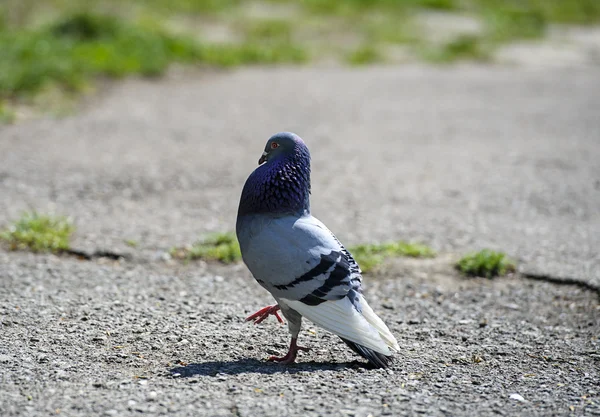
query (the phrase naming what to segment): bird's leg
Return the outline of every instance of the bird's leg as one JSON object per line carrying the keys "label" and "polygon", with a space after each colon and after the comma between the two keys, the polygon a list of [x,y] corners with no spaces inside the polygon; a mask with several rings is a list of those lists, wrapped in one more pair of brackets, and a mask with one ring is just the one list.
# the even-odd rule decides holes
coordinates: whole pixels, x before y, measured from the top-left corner
{"label": "bird's leg", "polygon": [[260,310],[246,318],[246,321],[254,321],[255,325],[260,323],[266,319],[270,315],[274,315],[280,323],[284,323],[278,312],[281,309],[277,303],[276,305],[268,306]]}
{"label": "bird's leg", "polygon": [[284,364],[290,364],[294,363],[297,356],[297,352],[301,350],[302,351],[309,351],[309,348],[300,346],[297,345],[297,338],[292,337],[289,349],[286,355],[282,357],[273,356],[269,357],[268,361],[272,361],[277,362]]}

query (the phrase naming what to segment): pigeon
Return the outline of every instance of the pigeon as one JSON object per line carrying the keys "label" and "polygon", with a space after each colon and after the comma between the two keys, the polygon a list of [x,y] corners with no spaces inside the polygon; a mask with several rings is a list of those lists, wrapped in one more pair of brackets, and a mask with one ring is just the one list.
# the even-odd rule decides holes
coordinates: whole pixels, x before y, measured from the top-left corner
{"label": "pigeon", "polygon": [[282,132],[274,135],[267,142],[257,167],[249,176],[243,188],[236,221],[236,232],[243,260],[257,282],[272,294],[277,304],[263,308],[245,319],[259,324],[272,314],[281,323],[280,311],[287,320],[291,339],[288,353],[281,357],[272,356],[268,360],[288,364],[294,363],[299,351],[309,351],[297,343],[303,317],[320,327],[340,337],[354,352],[368,360],[376,369],[391,366],[393,353],[399,351],[399,345],[389,329],[370,307],[363,295],[361,269],[350,253],[321,221],[311,215],[310,204],[310,153],[303,140],[294,133]]}

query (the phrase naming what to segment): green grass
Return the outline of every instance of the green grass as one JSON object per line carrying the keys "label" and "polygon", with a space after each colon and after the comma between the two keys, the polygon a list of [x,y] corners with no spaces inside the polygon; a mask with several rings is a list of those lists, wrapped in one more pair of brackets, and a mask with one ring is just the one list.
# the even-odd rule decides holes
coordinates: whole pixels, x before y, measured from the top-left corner
{"label": "green grass", "polygon": [[11,250],[30,250],[36,252],[59,252],[70,248],[70,238],[75,229],[71,222],[67,218],[42,215],[35,212],[26,213],[6,230],[0,233],[0,239],[8,243]]}
{"label": "green grass", "polygon": [[391,44],[413,44],[418,42],[421,38],[419,27],[412,21],[410,15],[377,15],[372,18],[360,23],[359,27],[361,32],[362,31],[367,42],[375,45],[384,43]]}
{"label": "green grass", "polygon": [[390,13],[406,13],[407,11],[428,9],[433,10],[477,13],[483,10],[494,10],[507,8],[519,8],[525,12],[539,14],[548,22],[584,24],[598,23],[600,19],[600,3],[596,0],[347,0],[343,1],[331,0],[301,0],[300,3],[309,11],[316,14],[326,14],[347,15],[360,14],[373,10],[380,10]]}
{"label": "green grass", "polygon": [[423,46],[421,50],[421,57],[429,62],[438,63],[451,63],[460,60],[468,60],[484,62],[491,60],[491,46],[485,44],[485,42],[481,37],[470,35],[462,35],[451,41],[440,46]]}
{"label": "green grass", "polygon": [[484,250],[466,255],[457,262],[456,267],[462,274],[469,276],[476,276],[490,278],[498,276],[503,276],[510,272],[516,272],[516,264],[511,260],[502,252],[496,252],[485,248]]}
{"label": "green grass", "polygon": [[195,63],[227,67],[245,64],[263,63],[304,62],[309,58],[304,50],[288,41],[267,42],[252,38],[240,44],[202,44],[189,37],[171,35],[151,23],[129,23],[113,16],[84,13],[69,16],[42,28],[0,32],[0,100],[13,99],[24,94],[35,94],[52,84],[73,91],[82,91],[94,77],[103,76],[118,78],[132,74],[140,74],[146,76],[162,75],[172,62]]}
{"label": "green grass", "polygon": [[389,258],[405,256],[410,257],[424,258],[435,257],[435,252],[427,246],[420,244],[399,241],[380,244],[371,244],[357,245],[348,249],[358,263],[362,271],[366,273],[370,272],[374,270]]}
{"label": "green grass", "polygon": [[184,248],[173,248],[170,252],[171,256],[177,259],[188,260],[194,260],[219,261],[226,264],[236,262],[242,259],[238,241],[233,233],[214,233],[188,247]]}
{"label": "green grass", "polygon": [[207,45],[202,48],[202,55],[198,61],[208,65],[220,67],[230,67],[253,64],[264,64],[303,63],[309,60],[309,56],[305,49],[299,46],[291,44],[282,44],[278,43],[272,44],[256,42],[249,42],[241,44]]}
{"label": "green grass", "polygon": [[162,74],[171,62],[189,62],[199,58],[202,53],[201,49],[189,39],[170,36],[155,28],[132,24],[127,24],[114,17],[88,14],[76,14],[39,29],[18,31],[11,31],[0,33],[0,98],[13,98],[19,94],[36,93],[48,85],[57,84],[67,89],[79,91],[84,88],[91,77],[102,75],[116,78],[131,74],[154,76]]}
{"label": "green grass", "polygon": [[292,27],[290,22],[280,19],[262,19],[260,20],[252,20],[244,23],[246,38],[255,41],[283,43],[289,43],[292,39]]}
{"label": "green grass", "polygon": [[544,35],[548,25],[547,19],[539,9],[528,9],[520,7],[512,7],[504,6],[484,11],[484,20],[486,24],[486,37],[491,41],[498,43],[502,43],[522,39],[531,39],[540,38]]}
{"label": "green grass", "polygon": [[383,57],[381,53],[377,49],[377,48],[371,45],[364,45],[349,53],[346,57],[346,62],[352,65],[366,65],[374,63],[383,61]]}
{"label": "green grass", "polygon": [[136,4],[141,4],[154,10],[158,10],[163,12],[194,13],[215,13],[225,11],[241,4],[244,0],[133,0],[132,3]]}
{"label": "green grass", "polygon": [[504,13],[508,11],[519,13],[523,15],[535,15],[542,19],[544,23],[558,23],[581,24],[585,25],[590,24],[597,24],[600,20],[600,3],[596,0],[471,0],[465,3],[465,9],[477,12],[498,13]]}
{"label": "green grass", "polygon": [[13,109],[10,108],[7,104],[0,100],[0,124],[8,124],[14,122],[16,118],[16,115]]}
{"label": "green grass", "polygon": [[[299,2],[308,12],[316,14],[325,14],[347,16],[351,16],[364,13],[373,10],[381,10],[390,13],[404,13],[408,10],[418,8],[424,8],[438,10],[454,10],[459,8],[459,0],[346,0],[342,1],[334,0],[300,0]],[[279,0],[279,2],[295,2],[291,0]]]}

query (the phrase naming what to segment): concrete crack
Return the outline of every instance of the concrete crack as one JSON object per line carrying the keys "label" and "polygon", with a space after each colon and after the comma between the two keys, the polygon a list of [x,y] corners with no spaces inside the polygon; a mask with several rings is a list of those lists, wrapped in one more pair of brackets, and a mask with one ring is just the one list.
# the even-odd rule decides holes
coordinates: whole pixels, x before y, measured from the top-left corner
{"label": "concrete crack", "polygon": [[585,281],[584,280],[571,277],[558,277],[545,274],[528,272],[521,272],[521,275],[529,279],[548,282],[560,285],[573,285],[595,292],[600,296],[600,287]]}

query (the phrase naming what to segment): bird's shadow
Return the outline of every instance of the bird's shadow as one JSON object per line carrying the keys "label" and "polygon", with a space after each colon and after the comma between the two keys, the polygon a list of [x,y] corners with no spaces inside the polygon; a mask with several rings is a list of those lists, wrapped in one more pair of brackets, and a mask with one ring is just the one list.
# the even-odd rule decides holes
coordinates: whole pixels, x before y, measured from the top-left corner
{"label": "bird's shadow", "polygon": [[308,362],[303,362],[287,365],[247,358],[238,360],[226,361],[216,361],[188,364],[184,366],[176,367],[169,370],[170,375],[177,378],[186,378],[199,376],[235,375],[247,373],[255,373],[269,375],[280,373],[286,373],[293,374],[301,372],[336,371],[341,371],[350,368],[354,369],[361,368],[368,368],[368,365],[357,361],[338,363],[316,362],[312,361]]}

